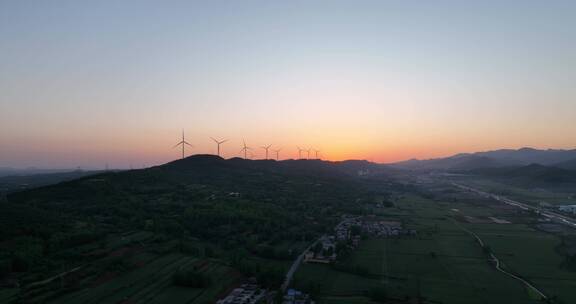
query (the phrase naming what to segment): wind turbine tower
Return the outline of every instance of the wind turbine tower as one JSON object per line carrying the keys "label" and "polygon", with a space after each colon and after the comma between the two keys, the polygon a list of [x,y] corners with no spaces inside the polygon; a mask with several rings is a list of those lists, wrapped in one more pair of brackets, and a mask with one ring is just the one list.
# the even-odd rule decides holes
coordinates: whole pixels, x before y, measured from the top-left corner
{"label": "wind turbine tower", "polygon": [[306,149],[308,150],[303,150],[307,152],[307,159],[310,159],[310,156],[311,148]]}
{"label": "wind turbine tower", "polygon": [[298,159],[302,159],[302,151],[306,151],[305,150],[297,146],[298,152]]}
{"label": "wind turbine tower", "polygon": [[210,137],[217,145],[217,156],[220,156],[220,145],[228,141],[228,139],[223,140],[219,141],[212,137]]}
{"label": "wind turbine tower", "polygon": [[173,148],[175,148],[179,146],[181,146],[182,150],[182,159],[186,158],[185,157],[185,146],[188,145],[188,146],[193,147],[192,145],[185,140],[185,137],[184,130],[182,130],[182,140],[176,144]]}
{"label": "wind turbine tower", "polygon": [[314,150],[315,154],[315,159],[320,159],[319,156],[320,150]]}
{"label": "wind turbine tower", "polygon": [[279,148],[281,149],[272,150],[276,153],[276,159],[278,162],[279,158],[279,152],[283,149]]}
{"label": "wind turbine tower", "polygon": [[262,146],[261,148],[265,150],[265,157],[266,161],[268,159],[268,155],[269,149],[272,145],[267,145],[269,146]]}
{"label": "wind turbine tower", "polygon": [[246,145],[245,141],[243,141],[243,147],[240,151],[244,153],[244,159],[247,159],[247,154],[248,150],[252,149]]}

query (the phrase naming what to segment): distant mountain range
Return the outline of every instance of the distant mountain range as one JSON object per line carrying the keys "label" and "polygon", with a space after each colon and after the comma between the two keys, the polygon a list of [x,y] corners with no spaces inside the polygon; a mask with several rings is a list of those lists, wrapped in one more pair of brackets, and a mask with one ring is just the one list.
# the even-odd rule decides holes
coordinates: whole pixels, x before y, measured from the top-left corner
{"label": "distant mountain range", "polygon": [[27,176],[41,174],[64,173],[83,171],[78,169],[45,169],[32,167],[26,168],[0,167],[0,177],[5,176]]}
{"label": "distant mountain range", "polygon": [[530,186],[537,187],[546,185],[560,187],[570,185],[572,185],[571,189],[576,189],[572,186],[576,185],[576,170],[570,170],[549,166],[545,166],[537,164],[531,164],[531,165],[515,167],[488,168],[474,169],[467,172],[472,174],[487,177],[494,179],[501,179],[509,182],[526,186]]}
{"label": "distant mountain range", "polygon": [[576,170],[576,159],[572,159],[572,160],[565,161],[558,163],[554,164],[555,167],[571,170]]}
{"label": "distant mountain range", "polygon": [[[182,160],[177,160],[161,166],[151,168],[150,172],[161,171],[165,172],[180,173],[197,178],[212,178],[228,180],[233,176],[246,178],[267,173],[285,175],[302,175],[331,177],[344,176],[403,176],[402,172],[409,174],[407,170],[420,171],[436,171],[459,172],[503,178],[530,178],[544,182],[576,182],[576,149],[572,150],[522,148],[517,150],[508,149],[471,153],[461,153],[449,157],[424,160],[415,159],[389,164],[378,164],[363,160],[330,161],[314,160],[286,160],[282,161],[266,160],[247,160],[240,158],[225,159],[212,155],[195,155]],[[94,174],[99,172],[68,171],[64,173],[63,170],[41,170],[32,168],[18,171],[10,168],[0,168],[0,191],[7,191],[46,185]],[[62,172],[49,174],[34,175],[34,173]],[[2,174],[9,174],[14,176],[1,178]]]}
{"label": "distant mountain range", "polygon": [[576,149],[570,150],[551,149],[543,150],[528,148],[515,149],[504,149],[491,151],[471,153],[463,153],[444,158],[421,160],[414,159],[391,164],[390,167],[401,169],[416,170],[431,170],[454,171],[473,170],[477,169],[490,168],[520,167],[534,164],[571,170],[576,170]]}
{"label": "distant mountain range", "polygon": [[105,171],[85,171],[79,170],[59,172],[57,169],[55,173],[45,173],[46,171],[53,172],[49,170],[43,170],[34,174],[35,171],[26,171],[26,174],[12,174],[4,176],[0,175],[0,193],[17,191],[54,184],[79,178],[104,172]]}

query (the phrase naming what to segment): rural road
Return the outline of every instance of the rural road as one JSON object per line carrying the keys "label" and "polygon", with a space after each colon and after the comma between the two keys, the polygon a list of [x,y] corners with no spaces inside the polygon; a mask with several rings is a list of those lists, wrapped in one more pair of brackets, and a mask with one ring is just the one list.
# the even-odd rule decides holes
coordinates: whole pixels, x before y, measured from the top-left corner
{"label": "rural road", "polygon": [[85,266],[79,266],[72,269],[53,276],[44,280],[28,284],[27,288],[31,288],[35,286],[42,285],[49,283],[64,276],[68,274],[76,271],[79,270]]}
{"label": "rural road", "polygon": [[284,293],[290,284],[292,280],[294,274],[297,270],[303,259],[305,255],[312,247],[316,245],[321,238],[321,237],[316,240],[301,253],[296,259],[291,266],[286,275],[285,280],[281,286],[281,291]]}
{"label": "rural road", "polygon": [[[285,280],[281,286],[281,291],[284,293],[286,289],[287,289],[291,282],[294,274],[297,270],[303,259],[306,253],[307,252],[320,241],[320,239],[327,235],[323,235],[317,239],[302,252],[296,259],[291,266],[286,275]],[[348,221],[353,220],[360,218],[361,217],[355,217],[353,218],[349,218],[342,221],[334,228],[335,230],[338,228],[344,223]]]}

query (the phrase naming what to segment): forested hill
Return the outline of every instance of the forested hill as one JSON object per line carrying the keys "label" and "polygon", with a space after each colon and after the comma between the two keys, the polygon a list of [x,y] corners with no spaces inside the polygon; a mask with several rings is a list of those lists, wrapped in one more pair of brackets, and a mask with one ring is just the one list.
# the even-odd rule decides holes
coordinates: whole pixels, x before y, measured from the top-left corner
{"label": "forested hill", "polygon": [[[0,201],[0,283],[7,285],[12,278],[31,285],[55,276],[66,265],[81,270],[73,275],[84,278],[79,287],[74,279],[55,292],[47,285],[40,290],[25,287],[21,297],[29,303],[44,303],[44,297],[56,297],[68,292],[96,285],[111,272],[118,276],[142,267],[141,258],[159,259],[176,255],[194,259],[204,259],[202,263],[216,263],[234,273],[257,278],[262,286],[277,288],[285,276],[284,261],[291,261],[312,241],[339,223],[344,215],[360,215],[367,209],[362,207],[387,198],[389,190],[381,188],[381,179],[387,167],[363,161],[328,162],[317,160],[290,160],[286,161],[231,159],[226,160],[212,155],[197,155],[151,168],[118,172],[106,172],[56,184],[9,194]],[[228,284],[214,284],[215,288],[227,288]],[[371,174],[379,179],[363,178]],[[119,252],[133,252],[119,256]]]}
{"label": "forested hill", "polygon": [[[168,220],[171,226],[177,226],[195,236],[206,236],[226,220],[227,229],[231,229],[230,218],[239,218],[238,223],[251,220],[255,223],[265,223],[271,227],[270,232],[284,229],[306,216],[318,223],[329,220],[341,213],[358,211],[354,203],[366,193],[366,182],[356,177],[359,171],[371,170],[375,172],[385,170],[378,165],[363,161],[329,162],[317,160],[292,160],[284,161],[231,159],[227,160],[211,155],[196,155],[163,165],[146,169],[100,174],[58,184],[10,194],[0,208],[9,211],[10,218],[2,219],[2,238],[8,238],[23,234],[47,237],[54,231],[65,231],[79,221],[88,223],[97,230],[102,228],[118,230],[145,229],[164,230]],[[43,224],[35,225],[36,216],[41,216]],[[45,221],[50,221],[54,225],[46,226]],[[16,215],[14,210],[23,210]]]}
{"label": "forested hill", "polygon": [[[320,186],[329,187],[343,183],[353,187],[357,180],[358,172],[372,169],[372,172],[379,172],[385,169],[379,165],[363,161],[328,162],[319,160],[290,160],[284,161],[262,160],[248,160],[236,158],[226,160],[212,155],[196,155],[152,168],[100,174],[58,184],[15,193],[8,197],[11,202],[36,202],[53,203],[63,206],[63,201],[69,201],[74,204],[93,202],[105,203],[105,199],[117,195],[127,195],[158,194],[173,190],[178,191],[191,186],[213,187],[225,192],[241,192],[245,194],[256,195],[268,192],[276,194],[283,189],[293,191],[293,195],[308,194],[307,187],[318,190]],[[298,189],[288,189],[286,188],[301,187]]]}
{"label": "forested hill", "polygon": [[362,160],[351,160],[335,162],[318,160],[317,159],[309,160],[286,160],[282,161],[268,160],[248,160],[240,158],[234,158],[226,160],[220,157],[212,155],[195,155],[181,160],[177,160],[156,168],[159,168],[173,172],[183,173],[189,176],[208,177],[213,177],[226,174],[232,174],[238,177],[252,173],[266,173],[286,175],[305,175],[321,177],[335,176],[344,177],[345,175],[352,176],[356,176],[362,171],[370,171],[376,173],[381,173],[387,170],[393,170],[382,165]]}

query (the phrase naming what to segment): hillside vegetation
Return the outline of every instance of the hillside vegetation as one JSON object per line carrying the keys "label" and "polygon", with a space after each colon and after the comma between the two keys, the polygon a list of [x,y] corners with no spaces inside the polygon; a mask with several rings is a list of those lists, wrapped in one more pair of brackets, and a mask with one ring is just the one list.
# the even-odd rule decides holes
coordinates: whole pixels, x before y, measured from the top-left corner
{"label": "hillside vegetation", "polygon": [[[359,178],[358,171],[383,172],[381,167],[364,161],[334,162],[295,160],[278,162],[269,160],[255,161],[236,159],[225,160],[216,156],[198,155],[148,169],[97,174],[71,181],[10,194],[0,205],[0,248],[0,274],[6,282],[17,280],[27,291],[9,299],[39,302],[69,294],[73,295],[90,286],[107,286],[107,278],[133,272],[169,254],[185,255],[177,260],[192,268],[193,278],[202,278],[202,291],[211,288],[207,282],[221,282],[215,274],[203,271],[205,265],[220,263],[228,268],[215,267],[232,278],[240,275],[257,277],[263,286],[278,286],[283,278],[287,265],[311,241],[338,222],[342,214],[358,214],[363,212],[362,204],[374,197],[386,197],[389,193],[373,190],[375,181]],[[46,280],[63,271],[73,270],[74,277],[55,290]],[[187,286],[180,277],[172,281],[183,289]],[[229,283],[216,283],[218,288],[226,288]],[[35,284],[44,281],[41,288]]]}

